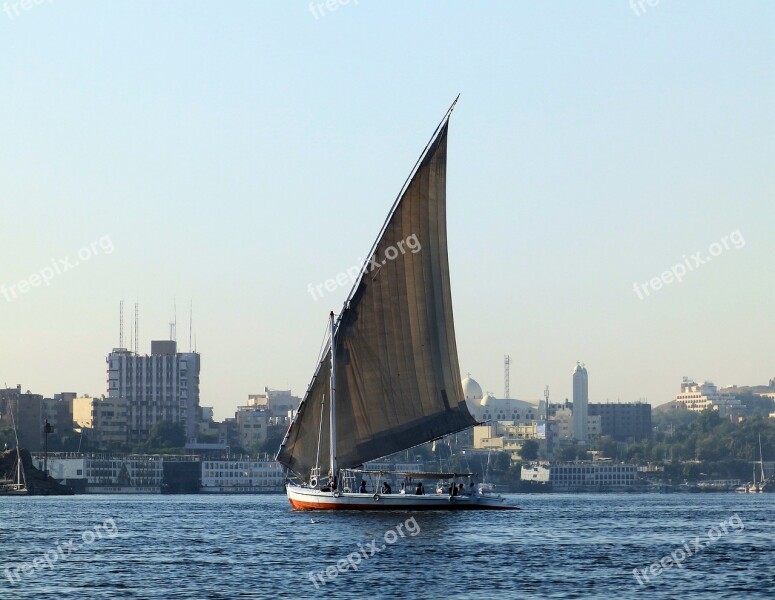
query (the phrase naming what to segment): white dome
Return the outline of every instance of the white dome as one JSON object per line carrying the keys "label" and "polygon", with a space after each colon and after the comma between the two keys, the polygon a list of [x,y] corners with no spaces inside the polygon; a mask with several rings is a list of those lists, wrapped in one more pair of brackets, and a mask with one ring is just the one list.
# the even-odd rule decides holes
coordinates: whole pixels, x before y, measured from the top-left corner
{"label": "white dome", "polygon": [[463,395],[465,400],[480,400],[483,396],[482,389],[480,385],[474,380],[469,376],[462,380]]}
{"label": "white dome", "polygon": [[488,406],[488,405],[492,406],[495,400],[496,400],[494,396],[489,393],[487,393],[482,399],[480,403],[481,406]]}

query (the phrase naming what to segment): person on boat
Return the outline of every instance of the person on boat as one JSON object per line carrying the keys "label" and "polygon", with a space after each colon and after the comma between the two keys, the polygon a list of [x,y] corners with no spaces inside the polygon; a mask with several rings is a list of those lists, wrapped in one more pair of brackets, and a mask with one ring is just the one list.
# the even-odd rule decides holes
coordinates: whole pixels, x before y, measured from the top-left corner
{"label": "person on boat", "polygon": [[469,485],[469,493],[472,497],[475,496],[476,489],[473,480],[472,480]]}
{"label": "person on boat", "polygon": [[329,487],[331,491],[335,491],[337,489],[337,485],[336,480],[333,476],[330,476],[328,480],[328,487]]}
{"label": "person on boat", "polygon": [[464,492],[464,484],[461,482],[458,486],[458,495],[460,495],[462,496]]}
{"label": "person on boat", "polygon": [[366,484],[365,480],[362,480],[360,485],[359,492],[360,493],[364,494],[368,493],[366,488]]}
{"label": "person on boat", "polygon": [[387,482],[383,482],[382,488],[381,491],[382,494],[391,494],[392,492],[391,486]]}
{"label": "person on boat", "polygon": [[425,495],[424,488],[422,482],[418,482],[415,493],[415,495]]}

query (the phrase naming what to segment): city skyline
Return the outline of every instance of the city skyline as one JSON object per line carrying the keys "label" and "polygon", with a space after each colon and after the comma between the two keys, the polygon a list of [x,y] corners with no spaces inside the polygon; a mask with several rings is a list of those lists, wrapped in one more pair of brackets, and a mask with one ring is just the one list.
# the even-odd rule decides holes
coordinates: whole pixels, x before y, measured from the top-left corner
{"label": "city skyline", "polygon": [[578,360],[591,368],[590,402],[646,400],[655,406],[674,399],[684,375],[725,385],[763,384],[775,375],[769,348],[775,325],[769,317],[769,267],[775,246],[769,227],[775,145],[770,107],[775,103],[775,83],[769,73],[775,7],[763,4],[741,11],[723,2],[700,9],[677,3],[641,6],[536,5],[490,4],[485,11],[462,5],[408,7],[402,11],[374,3],[352,3],[312,14],[306,2],[221,9],[171,2],[148,9],[128,3],[90,6],[54,2],[0,17],[6,75],[0,83],[5,110],[1,112],[5,251],[0,272],[0,379],[47,396],[66,390],[99,395],[106,391],[105,357],[118,343],[118,301],[140,304],[140,350],[167,337],[175,300],[182,323],[193,300],[194,331],[202,358],[201,403],[221,417],[265,385],[303,395],[314,369],[329,310],[339,310],[349,290],[348,269],[361,264],[404,179],[451,100],[462,94],[450,124],[447,192],[450,270],[460,368],[498,396],[502,394],[502,355],[511,354],[511,396],[539,400],[547,384],[554,400],[572,397],[569,371]]}

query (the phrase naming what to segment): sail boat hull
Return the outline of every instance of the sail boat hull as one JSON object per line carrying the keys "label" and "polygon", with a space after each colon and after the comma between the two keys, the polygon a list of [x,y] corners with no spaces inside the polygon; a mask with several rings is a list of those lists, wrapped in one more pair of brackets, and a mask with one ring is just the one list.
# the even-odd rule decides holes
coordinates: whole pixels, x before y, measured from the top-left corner
{"label": "sail boat hull", "polygon": [[432,495],[388,494],[335,493],[288,484],[286,490],[290,503],[295,510],[347,510],[368,511],[391,510],[519,510],[519,508],[506,503],[502,497],[487,495],[464,496]]}

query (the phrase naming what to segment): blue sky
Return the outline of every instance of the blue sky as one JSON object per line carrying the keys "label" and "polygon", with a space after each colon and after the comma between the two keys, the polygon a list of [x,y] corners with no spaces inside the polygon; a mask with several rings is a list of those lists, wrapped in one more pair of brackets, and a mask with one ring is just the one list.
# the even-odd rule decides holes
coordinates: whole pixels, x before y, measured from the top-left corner
{"label": "blue sky", "polygon": [[[309,2],[152,2],[47,0],[24,11],[0,0],[0,144],[3,245],[0,279],[6,290],[85,248],[89,259],[9,300],[0,294],[0,379],[40,393],[105,391],[105,356],[118,342],[118,303],[125,300],[127,331],[134,301],[140,302],[140,348],[148,352],[151,339],[165,339],[177,299],[179,343],[188,348],[188,304],[193,299],[197,346],[202,355],[202,400],[221,418],[265,385],[303,392],[312,373],[328,311],[342,306],[348,286],[314,300],[306,288],[337,275],[365,255],[405,177],[453,97],[463,94],[450,123],[448,209],[452,284],[461,368],[498,396],[503,392],[503,354],[512,355],[511,396],[535,400],[549,384],[554,400],[569,397],[574,361],[587,363],[591,401],[647,399],[655,405],[672,399],[683,374],[724,384],[762,384],[775,375],[773,360],[772,278],[775,135],[775,5],[768,2],[682,2],[667,0],[635,10],[626,2],[387,3],[370,0],[311,11]],[[728,245],[715,257],[639,298],[632,284],[648,282],[700,251],[703,259],[726,235]]]}

